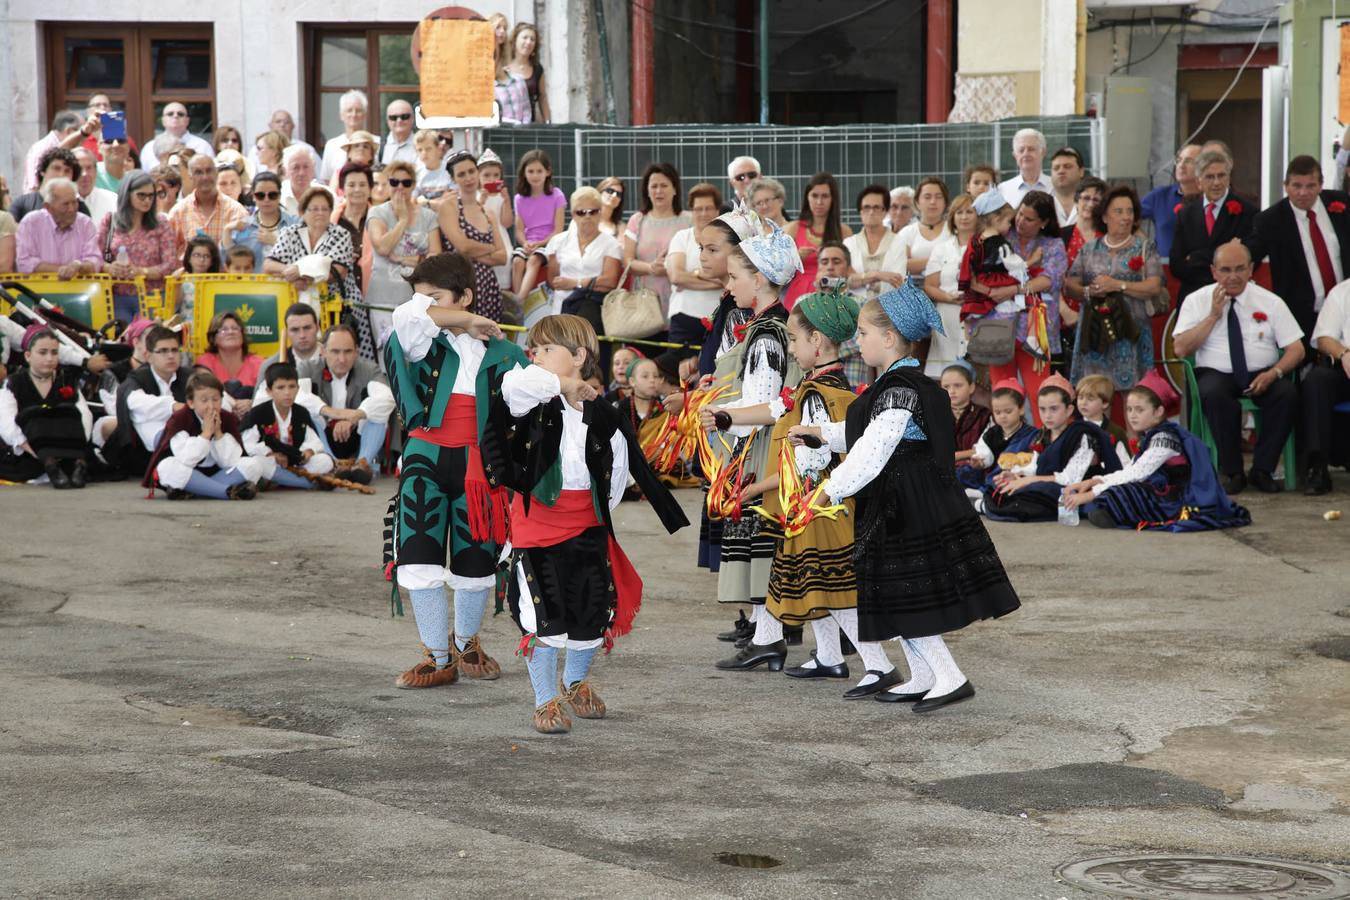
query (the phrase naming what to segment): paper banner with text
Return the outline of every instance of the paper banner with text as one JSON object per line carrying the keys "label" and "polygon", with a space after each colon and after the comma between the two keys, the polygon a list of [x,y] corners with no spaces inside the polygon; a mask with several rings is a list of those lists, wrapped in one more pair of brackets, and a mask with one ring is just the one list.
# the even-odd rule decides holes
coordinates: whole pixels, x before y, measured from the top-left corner
{"label": "paper banner with text", "polygon": [[492,116],[494,99],[494,30],[489,22],[459,19],[426,19],[421,22],[420,37],[422,50],[420,79],[421,107],[424,117],[484,118]]}
{"label": "paper banner with text", "polygon": [[1339,54],[1339,77],[1338,120],[1343,123],[1350,123],[1350,23],[1340,25],[1339,30],[1340,41]]}

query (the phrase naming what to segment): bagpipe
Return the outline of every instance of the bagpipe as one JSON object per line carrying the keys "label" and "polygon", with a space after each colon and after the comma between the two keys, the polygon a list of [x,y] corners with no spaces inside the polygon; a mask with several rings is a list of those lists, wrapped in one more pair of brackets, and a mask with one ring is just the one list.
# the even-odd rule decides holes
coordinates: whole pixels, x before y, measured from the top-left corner
{"label": "bagpipe", "polygon": [[112,320],[97,329],[66,315],[59,307],[24,283],[16,281],[0,281],[0,296],[10,308],[9,317],[15,324],[25,329],[33,325],[40,325],[51,330],[62,345],[74,351],[83,362],[96,354],[102,354],[111,362],[123,361],[131,356],[131,346],[109,338],[108,333],[117,329],[118,322]]}

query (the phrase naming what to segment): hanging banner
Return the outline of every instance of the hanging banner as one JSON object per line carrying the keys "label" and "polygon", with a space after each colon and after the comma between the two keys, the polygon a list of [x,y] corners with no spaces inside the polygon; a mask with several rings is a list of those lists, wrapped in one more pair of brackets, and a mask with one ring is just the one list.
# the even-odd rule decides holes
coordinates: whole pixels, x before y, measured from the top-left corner
{"label": "hanging banner", "polygon": [[426,117],[487,118],[493,115],[495,72],[493,27],[488,22],[462,19],[425,19],[420,26],[421,57],[420,87],[422,114]]}
{"label": "hanging banner", "polygon": [[1338,118],[1341,123],[1350,123],[1350,23],[1340,25],[1339,30],[1340,41],[1339,52],[1339,83]]}

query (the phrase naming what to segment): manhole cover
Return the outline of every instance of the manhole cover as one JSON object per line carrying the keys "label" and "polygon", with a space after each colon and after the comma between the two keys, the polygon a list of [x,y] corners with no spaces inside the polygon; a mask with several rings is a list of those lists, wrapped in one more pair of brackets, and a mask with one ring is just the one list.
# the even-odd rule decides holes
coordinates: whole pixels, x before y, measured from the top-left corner
{"label": "manhole cover", "polygon": [[1217,898],[1244,898],[1248,900],[1333,900],[1350,897],[1350,877],[1335,870],[1297,862],[1234,857],[1157,855],[1153,856],[1107,857],[1084,860],[1060,866],[1055,872],[1059,877],[1084,890],[1110,895],[1165,900],[1213,900]]}
{"label": "manhole cover", "polygon": [[775,868],[783,863],[772,857],[763,855],[728,852],[718,852],[714,857],[718,862],[728,866],[757,869]]}

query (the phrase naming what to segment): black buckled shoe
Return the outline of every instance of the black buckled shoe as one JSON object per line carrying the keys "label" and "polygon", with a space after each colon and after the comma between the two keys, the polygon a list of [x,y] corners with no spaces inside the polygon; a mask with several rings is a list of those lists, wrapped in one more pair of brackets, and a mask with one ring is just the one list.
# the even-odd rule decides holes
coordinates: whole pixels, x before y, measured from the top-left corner
{"label": "black buckled shoe", "polygon": [[1330,492],[1333,486],[1328,467],[1324,465],[1314,465],[1309,468],[1305,479],[1306,483],[1304,494],[1308,496],[1322,495]]}
{"label": "black buckled shoe", "polygon": [[79,459],[74,464],[70,478],[71,486],[77,489],[81,489],[86,487],[88,483],[88,467],[85,460]]}
{"label": "black buckled shoe", "polygon": [[742,638],[753,634],[754,626],[746,616],[743,610],[741,610],[732,630],[717,634],[717,640],[727,642],[736,642]]}
{"label": "black buckled shoe", "polygon": [[1284,485],[1275,479],[1272,473],[1261,470],[1252,469],[1248,479],[1251,485],[1256,487],[1261,493],[1274,494],[1284,491]]}
{"label": "black buckled shoe", "polygon": [[884,691],[902,682],[902,676],[898,669],[893,668],[890,672],[882,673],[876,670],[867,670],[865,674],[871,674],[877,676],[876,680],[866,685],[855,686],[843,694],[843,699],[848,700],[861,699]]}
{"label": "black buckled shoe", "polygon": [[975,694],[975,690],[968,680],[955,690],[941,696],[922,700],[916,703],[912,711],[916,713],[924,713],[936,710],[945,706],[963,701],[972,698]]}
{"label": "black buckled shoe", "polygon": [[52,487],[59,490],[70,489],[73,485],[70,478],[62,468],[60,462],[53,458],[49,458],[44,461],[44,471],[48,477]]}
{"label": "black buckled shoe", "polygon": [[823,678],[840,679],[849,677],[849,670],[847,664],[843,662],[835,665],[823,665],[816,658],[816,654],[813,650],[810,658],[817,661],[813,667],[799,666],[783,669],[784,674],[794,678],[808,679]]}
{"label": "black buckled shoe", "polygon": [[766,663],[770,671],[778,672],[783,669],[787,651],[785,642],[781,640],[769,645],[759,645],[749,644],[738,652],[734,657],[719,661],[715,664],[718,669],[727,670],[750,670]]}

